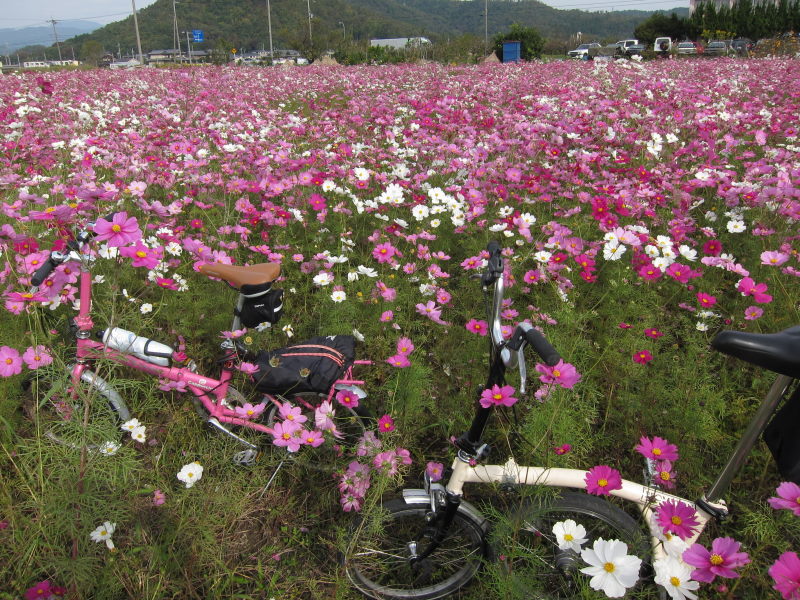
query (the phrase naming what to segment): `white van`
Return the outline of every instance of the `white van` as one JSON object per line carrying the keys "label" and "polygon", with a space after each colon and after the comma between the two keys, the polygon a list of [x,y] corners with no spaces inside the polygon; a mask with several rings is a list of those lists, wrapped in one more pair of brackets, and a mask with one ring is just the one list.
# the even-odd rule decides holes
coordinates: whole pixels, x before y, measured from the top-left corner
{"label": "white van", "polygon": [[667,37],[659,37],[655,39],[655,40],[653,49],[655,53],[667,53],[671,51],[672,47],[672,42],[671,38]]}

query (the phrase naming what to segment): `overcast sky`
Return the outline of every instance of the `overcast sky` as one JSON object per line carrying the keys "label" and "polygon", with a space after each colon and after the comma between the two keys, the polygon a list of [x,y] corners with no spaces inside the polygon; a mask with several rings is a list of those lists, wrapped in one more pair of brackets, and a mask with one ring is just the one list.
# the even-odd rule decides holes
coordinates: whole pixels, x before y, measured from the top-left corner
{"label": "overcast sky", "polygon": [[[20,28],[39,25],[46,25],[49,19],[63,20],[86,20],[104,24],[122,19],[131,14],[132,8],[131,0],[15,0],[3,2],[3,6],[0,10],[0,28]],[[677,7],[688,7],[688,0],[544,0],[545,3],[556,8],[591,10],[665,10]],[[138,10],[155,2],[155,0],[134,0]],[[320,3],[325,0],[313,0]]]}

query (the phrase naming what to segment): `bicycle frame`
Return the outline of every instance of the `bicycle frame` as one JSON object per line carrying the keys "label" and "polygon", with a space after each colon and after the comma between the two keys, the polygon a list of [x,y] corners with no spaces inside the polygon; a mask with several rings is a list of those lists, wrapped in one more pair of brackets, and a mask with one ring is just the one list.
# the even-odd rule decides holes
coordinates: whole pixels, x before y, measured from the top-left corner
{"label": "bicycle frame", "polygon": [[[425,490],[404,490],[404,496],[409,504],[430,503],[438,538],[419,555],[423,558],[432,555],[462,502],[464,485],[469,483],[526,485],[578,489],[586,489],[586,470],[517,465],[512,456],[505,464],[483,465],[478,463],[487,452],[481,436],[493,407],[485,408],[477,407],[470,429],[455,442],[460,451],[452,464],[452,473],[445,486],[425,480]],[[649,530],[654,560],[666,557],[661,530],[654,516],[655,509],[666,501],[682,502],[694,508],[699,523],[690,539],[684,541],[690,545],[697,541],[711,519],[723,520],[728,514],[727,504],[720,498],[726,491],[792,383],[794,378],[779,374],[753,417],[738,444],[706,495],[695,502],[666,492],[652,485],[647,485],[622,479],[621,488],[609,492],[613,496],[635,504]],[[491,349],[489,373],[486,388],[496,384],[502,385],[506,367],[519,364],[524,381],[524,357],[508,349],[500,328],[499,315],[503,294],[503,283],[501,273],[493,283],[493,297],[489,312]],[[470,504],[468,511],[477,512]],[[484,291],[488,287],[484,278]],[[436,511],[443,506],[445,511]]]}
{"label": "bicycle frame", "polygon": [[[77,328],[76,335],[77,348],[75,365],[71,368],[71,377],[74,384],[78,383],[91,362],[100,359],[107,359],[117,364],[170,382],[185,383],[187,388],[202,405],[208,414],[208,423],[253,450],[257,449],[256,445],[238,436],[223,425],[231,425],[244,427],[272,435],[273,428],[239,417],[234,409],[226,405],[226,400],[235,370],[236,347],[229,339],[222,343],[222,347],[226,352],[219,378],[213,378],[197,372],[193,361],[184,366],[160,366],[126,353],[116,351],[103,343],[91,339],[94,323],[91,316],[92,296],[91,292],[93,283],[90,270],[91,257],[89,253],[89,242],[85,241],[80,247],[79,302],[79,314],[74,320]],[[367,360],[356,360],[332,386],[328,393],[328,401],[332,399],[338,385],[363,385],[365,381],[352,378],[353,365],[372,364]],[[238,330],[241,326],[240,317],[235,312],[230,330]],[[276,397],[264,393],[264,398],[276,404],[280,402]],[[244,299],[240,293],[238,304],[240,310]]]}

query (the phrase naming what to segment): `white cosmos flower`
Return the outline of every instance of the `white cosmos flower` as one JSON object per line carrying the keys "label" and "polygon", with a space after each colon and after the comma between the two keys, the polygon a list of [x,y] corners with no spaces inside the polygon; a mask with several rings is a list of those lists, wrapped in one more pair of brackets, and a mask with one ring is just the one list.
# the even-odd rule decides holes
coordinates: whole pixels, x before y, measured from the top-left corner
{"label": "white cosmos flower", "polygon": [[606,243],[603,248],[603,255],[605,260],[615,261],[620,259],[627,249],[625,245],[621,244],[613,245],[610,243]]}
{"label": "white cosmos flower", "polygon": [[141,314],[147,314],[153,311],[153,305],[149,303],[145,303],[141,305],[140,310]]}
{"label": "white cosmos flower", "polygon": [[293,328],[290,324],[286,324],[282,329],[286,336],[290,338],[293,337],[294,333]]}
{"label": "white cosmos flower", "polygon": [[183,466],[177,475],[177,478],[184,483],[186,488],[190,488],[198,481],[202,478],[203,468],[198,461],[196,461]]}
{"label": "white cosmos flower", "polygon": [[743,221],[737,220],[732,220],[727,223],[727,229],[729,233],[740,233],[746,231],[746,226]]}
{"label": "white cosmos flower", "polygon": [[131,432],[131,436],[134,441],[141,443],[146,443],[146,426],[141,425],[134,428]]}
{"label": "white cosmos flower", "polygon": [[331,298],[334,302],[338,303],[342,302],[347,299],[346,298],[346,294],[344,291],[338,290],[336,291],[335,291],[331,294]]}
{"label": "white cosmos flower", "polygon": [[100,453],[109,456],[115,455],[121,445],[113,441],[106,441],[101,445],[99,449]]}
{"label": "white cosmos flower", "polygon": [[420,204],[413,207],[411,212],[413,217],[418,221],[422,220],[429,216],[430,211],[428,207],[424,204]]}
{"label": "white cosmos flower", "polygon": [[313,283],[319,286],[327,286],[333,282],[333,277],[329,272],[322,271],[316,275],[313,279]]}
{"label": "white cosmos flower", "polygon": [[661,255],[658,247],[653,245],[649,244],[645,246],[644,251],[647,256],[651,258],[655,258]]}
{"label": "white cosmos flower", "polygon": [[613,598],[622,597],[628,588],[633,587],[638,580],[639,569],[642,561],[638,557],[627,554],[628,545],[619,540],[613,540],[607,541],[601,538],[595,541],[592,549],[586,548],[581,551],[581,558],[590,566],[580,569],[582,573],[591,576],[590,587],[595,590],[602,591],[609,597]]}
{"label": "white cosmos flower", "polygon": [[115,549],[114,544],[111,538],[112,535],[115,530],[116,524],[106,521],[91,532],[90,536],[92,541],[98,542],[105,542],[108,549],[113,551]]}
{"label": "white cosmos flower", "polygon": [[697,331],[703,332],[708,331],[709,327],[705,322],[699,321],[698,321],[695,326]]}
{"label": "white cosmos flower", "polygon": [[585,528],[571,519],[555,523],[553,527],[553,533],[556,537],[559,548],[563,550],[572,550],[579,553],[583,544],[587,541]]}
{"label": "white cosmos flower", "polygon": [[121,425],[121,429],[124,431],[133,432],[136,428],[141,426],[141,423],[136,418],[132,418]]}
{"label": "white cosmos flower", "polygon": [[688,565],[681,560],[671,556],[655,562],[654,569],[656,574],[654,579],[655,583],[664,587],[669,594],[672,600],[683,600],[687,598],[692,600],[696,600],[698,596],[692,592],[699,588],[699,582],[691,580],[691,575],[693,568]]}
{"label": "white cosmos flower", "polygon": [[329,180],[325,180],[322,184],[322,190],[326,192],[332,191],[335,187],[335,183],[333,181]]}
{"label": "white cosmos flower", "polygon": [[680,254],[686,259],[690,261],[695,261],[697,257],[697,251],[686,245],[680,245],[679,250]]}
{"label": "white cosmos flower", "polygon": [[353,337],[357,339],[356,340],[360,342],[364,342],[365,338],[363,334],[358,330],[353,328],[352,333]]}
{"label": "white cosmos flower", "polygon": [[358,274],[373,278],[378,276],[378,272],[374,269],[363,265],[359,265],[357,269]]}

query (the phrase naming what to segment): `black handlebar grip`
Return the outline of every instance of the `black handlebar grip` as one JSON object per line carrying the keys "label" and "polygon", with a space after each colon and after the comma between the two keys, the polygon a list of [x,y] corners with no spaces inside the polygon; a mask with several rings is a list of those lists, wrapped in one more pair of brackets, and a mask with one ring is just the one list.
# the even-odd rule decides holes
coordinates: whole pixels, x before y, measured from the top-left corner
{"label": "black handlebar grip", "polygon": [[31,280],[32,286],[38,287],[44,282],[57,265],[49,256],[48,258],[35,272]]}
{"label": "black handlebar grip", "polygon": [[526,332],[526,338],[527,342],[548,366],[554,366],[561,360],[561,356],[544,336],[542,333],[535,329],[531,329]]}

